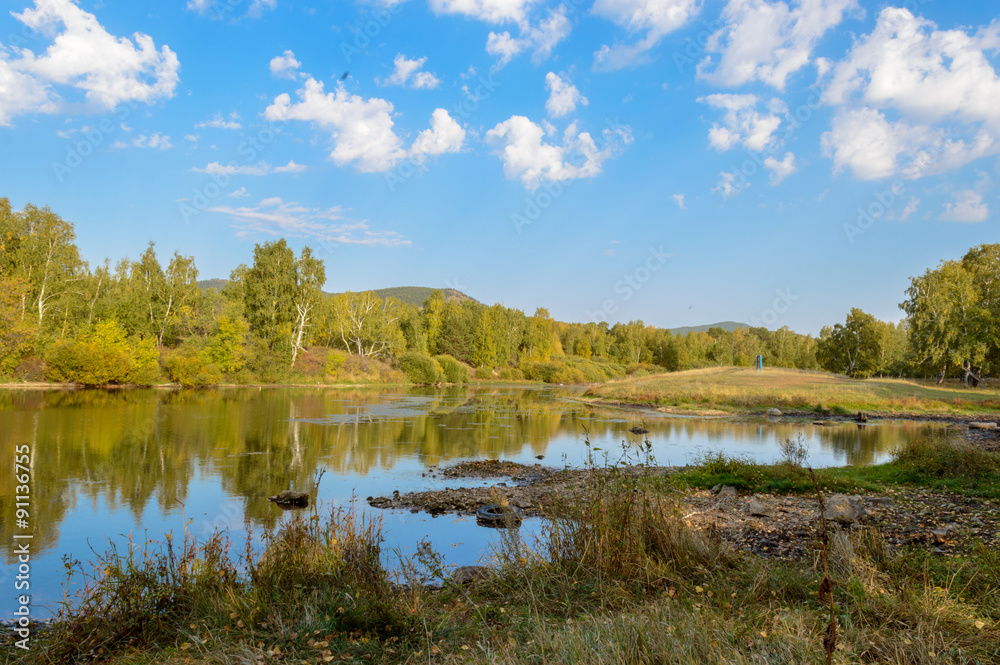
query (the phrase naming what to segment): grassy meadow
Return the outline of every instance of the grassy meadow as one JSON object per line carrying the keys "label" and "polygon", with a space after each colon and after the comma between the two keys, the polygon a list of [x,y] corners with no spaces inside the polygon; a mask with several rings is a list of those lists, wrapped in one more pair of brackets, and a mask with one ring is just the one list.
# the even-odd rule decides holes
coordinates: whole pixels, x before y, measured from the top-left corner
{"label": "grassy meadow", "polygon": [[896,379],[854,379],[826,372],[789,369],[767,369],[759,373],[750,368],[722,367],[686,371],[610,381],[587,390],[586,397],[599,401],[651,406],[678,413],[731,413],[762,412],[772,407],[787,411],[811,411],[847,414],[859,411],[904,415],[991,415],[1000,410],[1000,390],[993,388],[966,389],[956,385],[938,385],[932,382]]}

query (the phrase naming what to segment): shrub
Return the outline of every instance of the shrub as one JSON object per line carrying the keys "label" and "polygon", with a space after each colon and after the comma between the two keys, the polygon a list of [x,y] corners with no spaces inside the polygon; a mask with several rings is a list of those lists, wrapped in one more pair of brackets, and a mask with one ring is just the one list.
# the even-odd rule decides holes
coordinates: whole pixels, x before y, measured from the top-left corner
{"label": "shrub", "polygon": [[204,349],[198,349],[191,345],[185,345],[179,348],[165,353],[164,362],[165,372],[170,381],[186,387],[215,385],[222,380],[222,371],[211,359]]}
{"label": "shrub", "polygon": [[442,367],[434,358],[422,353],[411,351],[403,354],[397,358],[400,367],[413,383],[431,385],[441,382],[444,378],[444,373]]}
{"label": "shrub", "polygon": [[512,367],[506,367],[498,369],[498,379],[506,381],[520,381],[525,379],[524,373],[520,369]]}
{"label": "shrub", "polygon": [[543,362],[523,362],[520,368],[523,372],[525,377],[530,380],[540,380],[546,383],[571,384],[577,384],[586,382],[583,372],[578,369],[572,368],[559,361],[547,361]]}
{"label": "shrub", "polygon": [[434,357],[442,369],[446,382],[456,384],[461,384],[468,383],[470,378],[470,372],[469,367],[451,356],[445,354]]}
{"label": "shrub", "polygon": [[335,377],[344,369],[348,356],[345,352],[335,349],[330,349],[327,354],[326,365],[326,371],[327,375]]}
{"label": "shrub", "polygon": [[153,339],[127,338],[119,325],[113,320],[97,324],[91,333],[82,339],[57,341],[51,348],[46,358],[48,378],[53,381],[79,383],[92,386],[114,384],[152,385],[159,378],[158,351]]}

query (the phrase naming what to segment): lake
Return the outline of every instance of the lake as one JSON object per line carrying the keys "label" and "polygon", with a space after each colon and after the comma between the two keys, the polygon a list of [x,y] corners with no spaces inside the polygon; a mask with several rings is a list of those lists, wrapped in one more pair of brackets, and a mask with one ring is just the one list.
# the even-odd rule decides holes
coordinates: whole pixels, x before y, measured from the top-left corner
{"label": "lake", "polygon": [[[421,539],[428,539],[449,564],[474,564],[498,537],[494,530],[478,527],[472,517],[375,510],[364,501],[367,496],[488,482],[425,477],[430,468],[471,459],[497,458],[528,464],[581,467],[585,464],[586,438],[613,462],[641,439],[626,431],[637,424],[648,429],[656,464],[683,465],[705,452],[719,450],[764,461],[780,460],[779,442],[801,435],[809,445],[812,466],[859,465],[883,462],[899,442],[934,426],[905,422],[873,424],[861,429],[850,422],[821,428],[804,421],[770,421],[765,419],[672,417],[651,412],[592,407],[578,400],[583,388],[479,386],[442,389],[401,388],[351,389],[269,387],[198,390],[0,390],[0,429],[6,469],[12,470],[15,446],[31,446],[31,589],[36,619],[52,615],[64,591],[64,555],[87,563],[106,550],[108,542],[160,540],[169,532],[203,535],[217,528],[228,529],[236,546],[245,540],[248,529],[276,526],[287,515],[266,498],[283,489],[309,489],[318,471],[324,469],[317,496],[323,507],[355,505],[385,517],[387,561],[413,553]],[[5,564],[0,572],[0,617],[10,619],[15,608],[17,563],[13,535],[17,534],[14,473],[0,474],[0,546]],[[528,519],[522,529],[537,529],[539,521]]]}

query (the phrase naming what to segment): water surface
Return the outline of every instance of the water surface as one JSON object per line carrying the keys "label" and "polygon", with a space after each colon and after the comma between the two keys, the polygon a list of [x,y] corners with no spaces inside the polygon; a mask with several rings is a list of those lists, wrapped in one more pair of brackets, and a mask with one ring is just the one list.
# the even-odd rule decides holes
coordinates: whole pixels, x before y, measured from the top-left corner
{"label": "water surface", "polygon": [[[809,463],[815,466],[871,464],[883,460],[898,443],[930,426],[911,423],[817,427],[806,421],[667,417],[653,413],[590,407],[577,400],[581,388],[474,387],[445,389],[404,389],[247,388],[202,390],[50,391],[0,391],[0,430],[5,460],[12,460],[15,445],[32,445],[31,518],[31,585],[37,617],[47,616],[62,596],[63,555],[86,562],[106,549],[108,541],[162,539],[166,532],[182,533],[187,520],[189,532],[201,536],[216,528],[228,529],[237,544],[250,529],[273,526],[287,515],[265,499],[283,489],[308,489],[319,470],[325,470],[317,495],[324,508],[350,505],[385,516],[388,549],[409,555],[424,537],[452,564],[474,563],[498,536],[466,517],[377,510],[366,506],[367,496],[471,484],[477,481],[431,479],[427,470],[463,460],[492,458],[559,467],[585,465],[585,438],[614,464],[625,451],[635,458],[640,439],[626,430],[641,423],[648,431],[656,464],[683,465],[705,452],[718,450],[766,461],[780,459],[779,442],[801,435],[810,447]],[[16,558],[12,534],[16,532],[13,473],[0,474],[0,546],[5,564],[0,571],[0,617],[9,618],[15,606]],[[537,521],[527,520],[525,530],[538,529]]]}

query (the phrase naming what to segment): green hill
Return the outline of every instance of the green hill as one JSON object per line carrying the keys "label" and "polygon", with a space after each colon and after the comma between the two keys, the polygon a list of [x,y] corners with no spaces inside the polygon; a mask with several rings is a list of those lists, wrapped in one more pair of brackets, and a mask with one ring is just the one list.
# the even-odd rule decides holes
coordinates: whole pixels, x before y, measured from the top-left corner
{"label": "green hill", "polygon": [[[395,298],[403,302],[420,307],[435,289],[427,287],[405,286],[407,287],[394,287],[374,290],[375,294],[382,299]],[[473,299],[469,296],[455,289],[441,289],[444,293],[446,301],[456,301],[460,302]]]}
{"label": "green hill", "polygon": [[[405,286],[377,289],[373,291],[378,297],[384,300],[391,297],[419,307],[435,289],[428,287]],[[228,284],[228,280],[222,279],[199,280],[198,285],[200,289],[216,289],[220,290]],[[455,289],[443,289],[446,301],[459,301],[472,300],[471,297]]]}
{"label": "green hill", "polygon": [[199,288],[203,290],[208,289],[214,289],[221,290],[228,284],[228,280],[222,279],[209,279],[207,280],[201,280],[197,282]]}
{"label": "green hill", "polygon": [[690,332],[706,332],[711,328],[721,328],[731,333],[738,328],[750,328],[750,324],[732,321],[725,321],[706,325],[672,328],[670,330],[673,335],[685,335]]}

